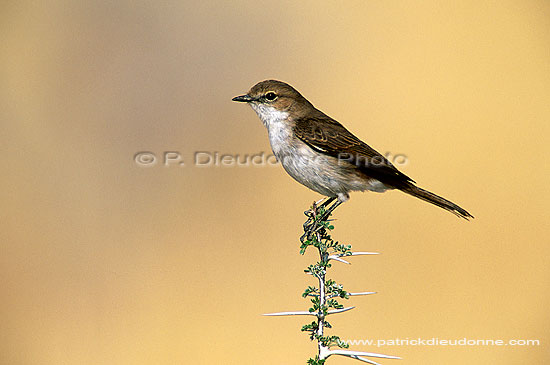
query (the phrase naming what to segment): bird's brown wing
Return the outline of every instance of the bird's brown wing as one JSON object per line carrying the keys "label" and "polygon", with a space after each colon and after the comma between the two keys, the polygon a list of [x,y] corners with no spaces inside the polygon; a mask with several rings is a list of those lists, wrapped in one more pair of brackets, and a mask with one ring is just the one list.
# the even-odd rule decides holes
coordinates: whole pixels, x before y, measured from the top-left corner
{"label": "bird's brown wing", "polygon": [[413,180],[398,170],[382,155],[355,136],[339,123],[327,116],[303,118],[297,120],[294,129],[295,135],[310,147],[320,153],[338,158],[344,163],[349,163],[357,166],[359,170],[369,177],[374,178],[386,184],[397,188],[401,188],[409,185]]}

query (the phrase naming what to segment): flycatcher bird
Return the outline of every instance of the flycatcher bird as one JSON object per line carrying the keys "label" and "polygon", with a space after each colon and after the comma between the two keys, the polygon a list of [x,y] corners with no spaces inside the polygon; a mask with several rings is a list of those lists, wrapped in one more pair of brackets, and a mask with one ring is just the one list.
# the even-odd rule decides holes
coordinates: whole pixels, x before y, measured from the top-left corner
{"label": "flycatcher bird", "polygon": [[384,192],[388,190],[397,189],[447,210],[460,217],[467,219],[474,217],[464,209],[442,197],[416,186],[414,181],[395,167],[383,156],[350,132],[342,125],[316,108],[293,87],[283,82],[274,80],[265,80],[254,85],[247,94],[235,97],[233,101],[248,103],[257,114],[267,129],[273,153],[289,175],[310,189],[328,197],[326,204],[338,199],[329,210],[333,210],[339,205],[349,199],[349,193],[353,191],[365,191]]}

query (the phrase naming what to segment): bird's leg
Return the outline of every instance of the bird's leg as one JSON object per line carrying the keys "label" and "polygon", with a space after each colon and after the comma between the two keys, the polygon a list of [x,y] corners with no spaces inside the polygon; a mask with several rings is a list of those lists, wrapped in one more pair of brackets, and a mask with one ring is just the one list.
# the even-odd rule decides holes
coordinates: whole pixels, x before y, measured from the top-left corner
{"label": "bird's leg", "polygon": [[314,215],[316,215],[320,208],[324,208],[334,201],[337,197],[327,197],[326,200],[319,200],[324,202],[317,206],[317,202],[314,202],[313,205],[312,209],[308,209],[310,210],[304,212],[304,214],[310,218],[305,222],[303,226],[304,230],[309,226],[311,225],[311,221]]}
{"label": "bird's leg", "polygon": [[[343,203],[342,201],[338,199],[336,202],[335,202],[327,209],[326,210],[322,218],[324,220],[328,218],[337,207]],[[336,198],[332,198],[333,200]]]}
{"label": "bird's leg", "polygon": [[322,205],[317,206],[316,202],[313,203],[313,207],[309,210],[304,212],[305,215],[309,217],[309,218],[303,225],[304,231],[308,230],[311,225],[314,218],[320,208],[324,208],[334,201],[337,197],[328,197],[320,204]]}
{"label": "bird's leg", "polygon": [[329,197],[318,207],[320,208],[324,208],[333,202],[336,198],[337,197]]}
{"label": "bird's leg", "polygon": [[[306,240],[309,239],[314,230],[314,226],[318,220],[317,215],[319,208],[325,208],[320,220],[324,220],[328,218],[332,213],[342,202],[339,198],[337,201],[335,197],[329,197],[318,207],[314,204],[313,209],[305,212],[309,219],[303,224],[304,234],[299,238],[302,243]],[[331,205],[329,204],[334,203]]]}

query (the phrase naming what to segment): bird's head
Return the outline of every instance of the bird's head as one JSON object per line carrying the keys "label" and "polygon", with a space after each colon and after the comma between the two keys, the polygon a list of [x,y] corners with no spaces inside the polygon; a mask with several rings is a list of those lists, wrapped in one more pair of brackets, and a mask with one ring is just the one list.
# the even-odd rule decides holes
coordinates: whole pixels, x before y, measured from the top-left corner
{"label": "bird's head", "polygon": [[274,120],[288,120],[305,115],[309,111],[314,108],[300,93],[291,86],[283,82],[275,80],[265,80],[254,85],[247,94],[235,97],[231,100],[239,102],[246,102],[254,109],[262,121],[267,125]]}

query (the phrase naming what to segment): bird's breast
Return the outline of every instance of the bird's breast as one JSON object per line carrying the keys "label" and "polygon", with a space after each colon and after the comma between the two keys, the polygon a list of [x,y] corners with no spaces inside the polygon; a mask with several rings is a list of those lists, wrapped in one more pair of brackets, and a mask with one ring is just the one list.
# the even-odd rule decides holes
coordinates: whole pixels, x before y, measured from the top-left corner
{"label": "bird's breast", "polygon": [[284,121],[271,119],[266,125],[272,150],[277,159],[289,175],[302,184],[315,191],[327,196],[334,196],[345,195],[350,191],[361,191],[368,190],[381,192],[389,188],[375,179],[370,179],[361,174],[354,165],[340,161],[336,158],[316,151],[295,136],[290,125]]}

